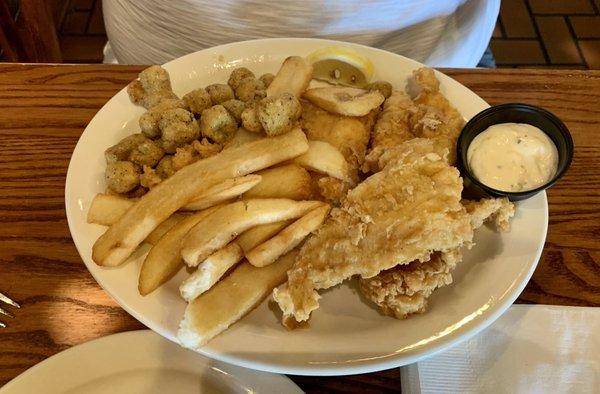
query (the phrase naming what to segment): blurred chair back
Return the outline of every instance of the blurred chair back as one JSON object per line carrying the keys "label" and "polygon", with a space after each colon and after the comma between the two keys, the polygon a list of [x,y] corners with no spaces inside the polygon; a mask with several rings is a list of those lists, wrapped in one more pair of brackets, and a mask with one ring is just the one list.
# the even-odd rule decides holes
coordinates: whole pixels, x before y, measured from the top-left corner
{"label": "blurred chair back", "polygon": [[2,50],[4,60],[14,62],[45,62],[58,63],[62,62],[62,58],[54,18],[50,9],[50,2],[43,0],[0,0],[0,46]]}

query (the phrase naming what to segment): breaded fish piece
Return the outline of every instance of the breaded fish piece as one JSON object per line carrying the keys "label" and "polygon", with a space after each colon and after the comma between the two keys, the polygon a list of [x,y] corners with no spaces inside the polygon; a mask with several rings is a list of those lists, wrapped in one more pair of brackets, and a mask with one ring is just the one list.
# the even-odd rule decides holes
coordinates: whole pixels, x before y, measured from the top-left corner
{"label": "breaded fish piece", "polygon": [[378,112],[376,109],[367,115],[362,117],[349,117],[331,113],[320,108],[305,100],[301,100],[302,105],[301,126],[306,135],[309,140],[314,140],[328,142],[339,150],[350,165],[353,175],[356,176],[361,165],[363,164],[372,129]]}
{"label": "breaded fish piece", "polygon": [[363,172],[374,172],[379,170],[378,162],[379,158],[386,150],[394,147],[405,141],[415,138],[411,128],[411,115],[416,109],[415,105],[407,94],[402,91],[394,90],[391,95],[384,103],[382,112],[378,116],[371,138],[371,148],[366,158],[363,168]]}
{"label": "breaded fish piece", "polygon": [[[399,127],[395,124],[388,129],[391,135],[386,139],[393,142],[386,146],[383,152],[377,150],[381,145],[373,135],[372,148],[367,157],[377,156],[377,167],[382,168],[392,158],[397,157],[399,148],[393,144],[394,140],[401,141],[407,138],[408,133],[426,139],[434,147],[432,151],[439,155],[443,155],[444,160],[453,166],[456,160],[456,141],[464,124],[463,117],[440,92],[440,86],[433,70],[428,68],[422,68],[413,72],[413,81],[419,91],[412,105],[394,106],[389,107],[393,112],[390,116],[402,119],[408,114],[408,120]],[[385,314],[401,319],[413,313],[421,313],[425,311],[428,297],[438,288],[450,284],[452,280],[451,272],[462,257],[459,249],[443,253],[437,253],[427,262],[414,261],[406,265],[399,265],[383,272],[372,278],[360,279],[359,287],[364,295],[380,307]],[[469,215],[472,228],[478,228],[486,221],[494,221],[497,227],[503,230],[508,230],[509,220],[514,214],[514,205],[505,199],[483,199],[479,201],[462,201]],[[421,155],[430,154],[424,144],[416,144],[410,155]],[[376,127],[383,121],[386,105],[384,111],[379,118]]]}
{"label": "breaded fish piece", "polygon": [[[309,140],[314,140],[328,142],[340,151],[350,166],[352,178],[357,182],[359,178],[359,169],[364,162],[368,144],[373,127],[379,111],[374,109],[368,115],[361,117],[350,117],[331,113],[318,107],[307,101],[302,100],[302,109],[301,125]],[[350,186],[347,182],[313,173],[313,187],[315,197],[329,202],[337,206],[344,198]]]}
{"label": "breaded fish piece", "polygon": [[363,167],[363,172],[376,172],[382,167],[378,165],[379,158],[388,150],[407,140],[417,137],[427,138],[436,140],[436,143],[449,151],[445,159],[452,165],[456,159],[455,148],[457,139],[464,124],[464,118],[449,102],[440,91],[439,83],[433,70],[428,68],[421,68],[413,72],[413,82],[419,92],[413,101],[407,93],[400,91],[393,91],[391,96],[384,102],[383,110],[378,117],[371,140],[371,147],[366,157],[366,161]]}
{"label": "breaded fish piece", "polygon": [[[395,158],[390,157],[381,171],[369,177],[349,192],[341,207],[333,210],[329,219],[302,247],[293,267],[288,273],[288,281],[282,288],[274,290],[274,297],[284,314],[284,320],[293,318],[299,322],[308,320],[312,311],[318,308],[319,295],[317,290],[332,287],[355,275],[359,275],[365,278],[373,277],[383,270],[414,261],[429,261],[431,254],[437,251],[446,252],[471,243],[473,234],[470,217],[461,203],[462,180],[457,169],[450,166],[436,153],[434,143],[426,139],[413,139],[395,148]],[[419,153],[415,153],[418,145]]]}
{"label": "breaded fish piece", "polygon": [[413,79],[420,92],[414,99],[414,106],[411,112],[409,122],[411,131],[415,136],[424,138],[437,139],[439,143],[448,148],[449,152],[448,160],[450,164],[454,164],[456,160],[456,142],[465,123],[465,121],[463,117],[454,106],[452,106],[445,96],[441,93],[439,83],[433,70],[429,68],[421,68],[413,72]]}
{"label": "breaded fish piece", "polygon": [[384,314],[399,319],[407,318],[411,314],[425,312],[428,298],[436,288],[452,284],[452,277],[451,272],[461,258],[459,250],[457,249],[447,253],[434,253],[429,261],[423,262],[415,261],[405,265],[400,265],[382,272],[374,277],[366,279],[359,279],[359,289],[364,296],[378,306]]}
{"label": "breaded fish piece", "polygon": [[[378,306],[384,314],[399,319],[403,319],[414,313],[422,313],[426,310],[428,297],[438,288],[448,285],[452,283],[452,272],[456,265],[462,261],[462,254],[459,248],[445,253],[434,253],[429,261],[425,262],[414,261],[407,265],[400,265],[380,273],[374,277],[366,279],[359,279],[359,287],[362,294]],[[503,231],[507,231],[509,227],[509,220],[514,214],[514,205],[506,198],[488,198],[477,201],[462,201],[470,217],[471,224],[475,230],[485,222],[493,222],[495,226]]]}
{"label": "breaded fish piece", "polygon": [[463,204],[471,217],[471,221],[474,228],[482,226],[484,222],[493,222],[496,228],[502,231],[509,231],[510,220],[515,214],[515,205],[505,197],[503,198],[485,198],[478,201],[467,200],[463,200]]}

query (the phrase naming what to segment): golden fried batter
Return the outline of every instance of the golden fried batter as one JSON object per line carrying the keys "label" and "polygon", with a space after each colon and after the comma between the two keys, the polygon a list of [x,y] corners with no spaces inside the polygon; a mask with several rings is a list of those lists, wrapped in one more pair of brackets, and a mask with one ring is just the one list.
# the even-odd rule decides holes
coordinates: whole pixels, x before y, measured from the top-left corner
{"label": "golden fried batter", "polygon": [[408,95],[401,91],[393,91],[391,95],[384,103],[383,110],[378,116],[371,139],[371,148],[366,158],[365,165],[362,167],[364,172],[376,171],[382,168],[377,165],[380,156],[387,150],[415,137],[410,126],[410,117],[411,113],[414,109],[414,104]]}
{"label": "golden fried batter", "polygon": [[421,68],[413,72],[413,78],[420,90],[420,92],[414,100],[415,107],[412,110],[409,119],[411,129],[414,135],[420,137],[437,139],[439,143],[447,147],[449,152],[448,161],[453,165],[456,160],[456,142],[461,131],[465,123],[463,116],[450,103],[440,91],[439,87],[439,83],[432,69],[426,68]]}
{"label": "golden fried batter", "polygon": [[482,226],[484,222],[493,222],[497,229],[508,232],[510,224],[509,220],[514,216],[515,210],[514,204],[505,197],[503,198],[485,198],[478,201],[467,200],[463,200],[463,204],[471,217],[471,221],[474,228]]}
{"label": "golden fried batter", "polygon": [[328,142],[339,150],[349,164],[352,170],[353,176],[357,176],[359,167],[363,164],[369,141],[372,128],[377,115],[377,109],[367,115],[362,117],[351,117],[330,113],[304,100],[301,101],[302,107],[301,125],[309,140],[314,140]]}
{"label": "golden fried batter", "polygon": [[[489,218],[501,228],[506,229],[515,207],[505,199],[487,199],[476,202],[461,202],[462,180],[454,166],[456,141],[465,120],[440,92],[439,83],[431,69],[419,69],[413,75],[420,92],[413,102],[407,94],[396,91],[387,99],[377,121],[371,140],[371,148],[362,167],[366,171],[378,171],[349,192],[341,207],[333,210],[329,219],[318,232],[304,244],[293,267],[288,273],[288,283],[274,291],[274,297],[284,313],[284,325],[294,327],[289,323],[307,321],[312,311],[318,308],[319,290],[333,286],[354,275],[361,276],[360,288],[364,295],[382,308],[384,313],[399,318],[425,311],[428,296],[436,289],[452,282],[451,272],[462,258],[461,247],[471,245],[473,230]],[[323,179],[319,179],[327,191],[340,191]],[[325,127],[324,138],[334,139],[331,132]],[[319,128],[315,125],[311,128],[318,132]],[[310,114],[310,107],[304,111]]]}
{"label": "golden fried batter", "polygon": [[455,250],[451,253],[434,253],[429,261],[425,262],[414,261],[406,265],[400,265],[388,270],[383,271],[375,277],[359,280],[359,286],[361,293],[368,299],[378,305],[384,314],[399,319],[403,319],[414,313],[423,313],[426,309],[428,297],[438,288],[452,283],[451,271],[461,257],[453,255],[459,251]]}
{"label": "golden fried batter", "polygon": [[[293,317],[298,321],[305,321],[318,306],[319,295],[317,290],[331,287],[356,274],[366,278],[377,275],[380,271],[417,260],[426,262],[434,251],[448,251],[471,243],[473,232],[469,216],[460,202],[462,187],[462,181],[457,170],[446,163],[435,151],[434,144],[427,139],[415,139],[397,146],[395,159],[390,158],[382,171],[371,176],[349,192],[341,207],[333,210],[329,219],[302,247],[293,268],[289,271],[287,284],[274,292],[274,297],[287,318]],[[415,145],[429,145],[430,151],[424,154],[413,154]]]}
{"label": "golden fried batter", "polygon": [[[414,313],[422,313],[426,310],[428,297],[438,288],[452,283],[452,271],[463,258],[459,248],[449,252],[433,254],[430,260],[426,262],[414,261],[407,265],[400,265],[380,273],[376,277],[359,280],[359,287],[363,295],[380,307],[383,313],[398,319],[403,319]],[[475,230],[487,221],[492,221],[500,230],[507,231],[509,226],[509,220],[514,214],[514,205],[505,198],[489,198],[478,201],[462,201],[470,217],[471,224]]]}

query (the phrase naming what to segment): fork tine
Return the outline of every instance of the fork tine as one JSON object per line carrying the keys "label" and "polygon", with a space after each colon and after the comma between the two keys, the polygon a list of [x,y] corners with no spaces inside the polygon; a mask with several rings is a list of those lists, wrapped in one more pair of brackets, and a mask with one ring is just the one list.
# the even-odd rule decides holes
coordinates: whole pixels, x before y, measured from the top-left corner
{"label": "fork tine", "polygon": [[2,301],[17,308],[20,308],[20,305],[11,299],[7,296],[0,292],[0,301]]}
{"label": "fork tine", "polygon": [[0,314],[10,317],[10,318],[14,318],[14,315],[8,311],[0,307]]}

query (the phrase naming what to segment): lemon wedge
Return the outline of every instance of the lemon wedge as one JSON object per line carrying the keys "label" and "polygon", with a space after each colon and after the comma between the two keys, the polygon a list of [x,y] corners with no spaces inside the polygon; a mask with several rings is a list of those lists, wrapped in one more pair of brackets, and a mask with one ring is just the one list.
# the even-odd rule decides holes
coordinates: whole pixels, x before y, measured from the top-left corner
{"label": "lemon wedge", "polygon": [[320,49],[308,55],[306,59],[313,65],[313,78],[335,84],[361,88],[365,87],[369,82],[373,75],[374,67],[371,61],[367,58],[354,50],[344,47],[335,46]]}

